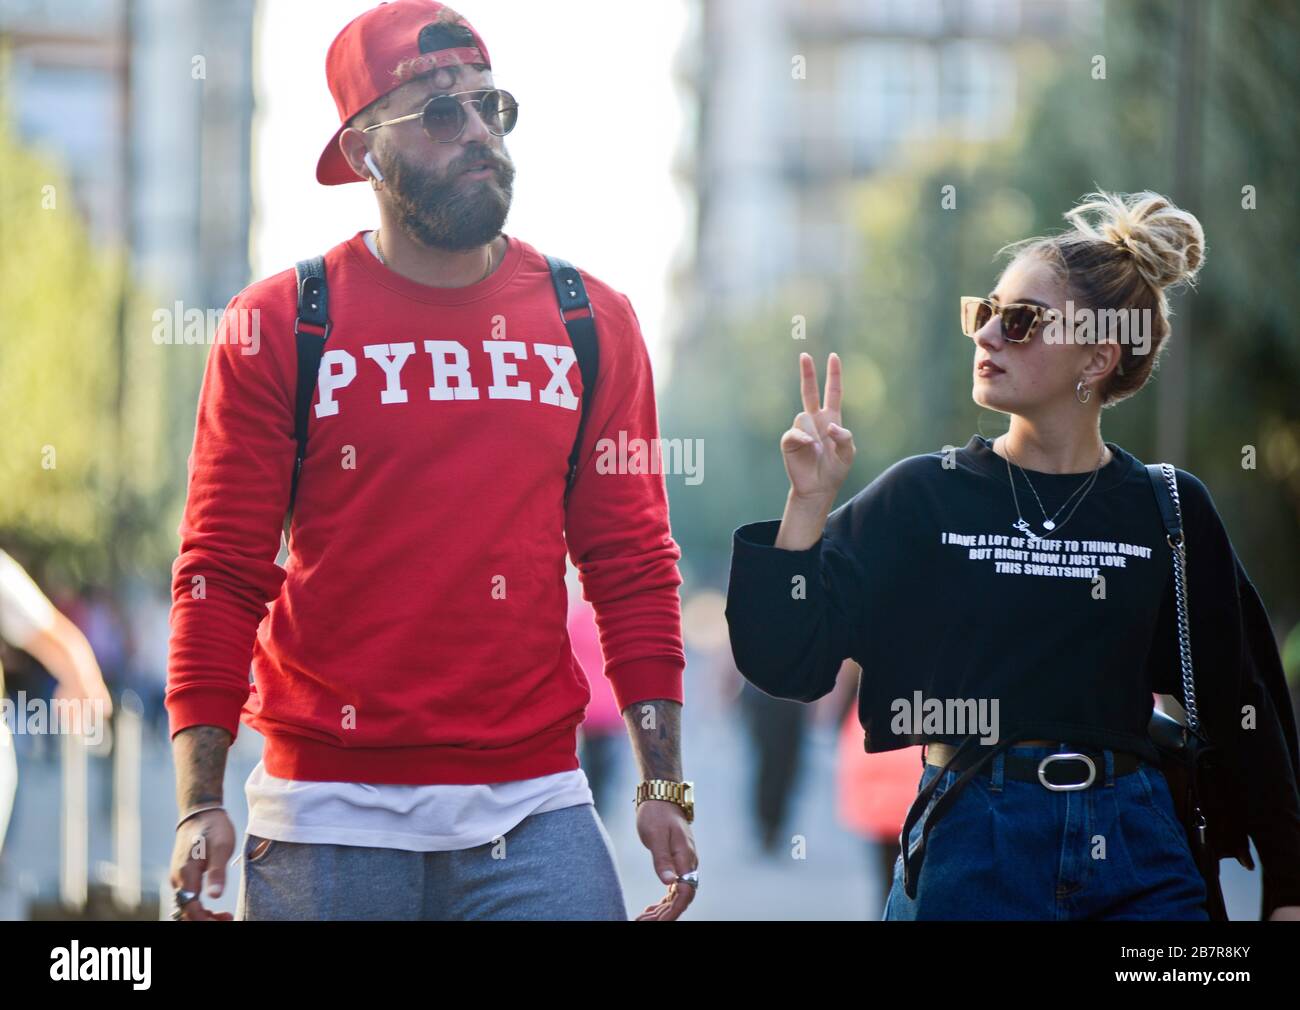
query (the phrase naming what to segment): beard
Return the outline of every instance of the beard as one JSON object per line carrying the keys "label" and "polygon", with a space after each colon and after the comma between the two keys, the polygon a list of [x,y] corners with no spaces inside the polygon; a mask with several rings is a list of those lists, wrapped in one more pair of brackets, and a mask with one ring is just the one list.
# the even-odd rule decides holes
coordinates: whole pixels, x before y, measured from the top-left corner
{"label": "beard", "polygon": [[[394,157],[383,168],[390,199],[398,211],[400,226],[410,238],[428,247],[448,251],[466,251],[484,245],[500,234],[510,209],[515,168],[504,150],[499,154],[482,145],[475,145],[441,172]],[[494,173],[491,178],[468,181],[460,179],[463,169],[477,161],[488,161]]]}

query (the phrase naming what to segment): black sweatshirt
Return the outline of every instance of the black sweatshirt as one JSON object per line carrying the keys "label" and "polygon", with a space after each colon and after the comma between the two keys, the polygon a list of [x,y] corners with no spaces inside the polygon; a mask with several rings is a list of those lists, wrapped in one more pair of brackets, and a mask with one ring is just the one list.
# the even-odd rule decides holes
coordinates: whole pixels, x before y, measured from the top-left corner
{"label": "black sweatshirt", "polygon": [[[775,549],[778,519],[736,529],[726,612],[736,666],[750,682],[772,696],[809,702],[830,692],[845,657],[862,665],[858,710],[868,753],[934,741],[959,742],[970,732],[990,740],[987,720],[995,714],[998,737],[1014,734],[1136,753],[1155,763],[1159,757],[1147,733],[1155,691],[1182,698],[1171,552],[1144,464],[1117,445],[1086,496],[1080,492],[1087,475],[1012,471],[1020,515],[1043,540],[1035,545],[1020,531],[1006,461],[978,434],[965,445],[899,460],[829,517],[822,540],[805,551]],[[1199,713],[1204,733],[1227,752],[1240,790],[1240,816],[1263,862],[1264,916],[1280,905],[1300,905],[1300,750],[1281,663],[1264,606],[1243,569],[1205,485],[1191,473],[1176,470],[1186,540],[1190,631]],[[939,707],[947,711],[948,723],[925,722]],[[1243,728],[1243,706],[1252,706],[1254,728]],[[1056,527],[1045,530],[1044,511]]]}

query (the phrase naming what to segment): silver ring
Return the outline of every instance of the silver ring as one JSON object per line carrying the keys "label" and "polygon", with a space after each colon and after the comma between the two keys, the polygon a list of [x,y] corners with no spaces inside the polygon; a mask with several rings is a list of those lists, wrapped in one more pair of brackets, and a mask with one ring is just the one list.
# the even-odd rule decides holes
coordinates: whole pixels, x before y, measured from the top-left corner
{"label": "silver ring", "polygon": [[699,885],[699,874],[697,869],[688,872],[677,877],[677,882],[688,884],[698,891]]}
{"label": "silver ring", "polygon": [[185,905],[199,897],[199,892],[195,891],[189,891],[182,889],[176,889],[174,893],[174,900],[177,910],[180,911]]}

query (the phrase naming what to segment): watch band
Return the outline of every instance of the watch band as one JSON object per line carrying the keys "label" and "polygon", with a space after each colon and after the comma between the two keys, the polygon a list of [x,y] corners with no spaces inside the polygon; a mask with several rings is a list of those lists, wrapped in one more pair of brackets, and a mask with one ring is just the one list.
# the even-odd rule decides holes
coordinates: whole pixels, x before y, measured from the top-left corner
{"label": "watch band", "polygon": [[688,824],[693,821],[694,807],[693,782],[685,781],[678,782],[669,780],[654,779],[642,781],[636,788],[635,805],[637,809],[647,799],[668,801],[676,804],[684,811]]}

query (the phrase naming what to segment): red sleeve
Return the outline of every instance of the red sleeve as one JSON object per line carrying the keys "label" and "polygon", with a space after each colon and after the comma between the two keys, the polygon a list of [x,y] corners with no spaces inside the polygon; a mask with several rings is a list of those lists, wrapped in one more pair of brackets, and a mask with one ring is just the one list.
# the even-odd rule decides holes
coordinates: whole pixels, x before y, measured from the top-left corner
{"label": "red sleeve", "polygon": [[[594,607],[608,678],[620,710],[640,701],[659,699],[683,702],[682,674],[685,663],[681,632],[679,550],[671,534],[665,485],[660,463],[658,423],[650,361],[635,313],[627,297],[614,292],[614,309],[596,314],[600,356],[596,390],[580,447],[579,470],[567,507],[566,534],[571,558],[579,570],[585,597]],[[634,467],[608,465],[621,459],[619,445],[634,446],[643,439],[654,472],[630,472]]]}
{"label": "red sleeve", "polygon": [[237,734],[241,709],[249,694],[249,673],[256,632],[270,602],[277,597],[285,575],[277,561],[295,451],[290,362],[284,360],[285,349],[270,339],[279,325],[249,305],[244,291],[226,309],[208,356],[199,399],[185,510],[179,529],[179,555],[174,563],[166,700],[172,736],[191,725],[215,725]]}

